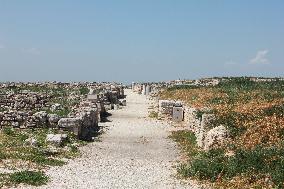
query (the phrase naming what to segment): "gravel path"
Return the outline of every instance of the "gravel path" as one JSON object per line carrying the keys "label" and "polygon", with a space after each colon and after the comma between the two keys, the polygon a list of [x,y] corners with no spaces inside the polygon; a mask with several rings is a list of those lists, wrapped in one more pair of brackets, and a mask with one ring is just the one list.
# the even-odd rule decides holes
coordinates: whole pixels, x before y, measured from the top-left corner
{"label": "gravel path", "polygon": [[178,156],[175,144],[167,138],[168,134],[167,129],[169,127],[147,118],[148,112],[147,113],[148,102],[144,96],[138,95],[126,90],[127,98],[127,106],[119,110],[111,111],[112,115],[109,122],[103,123],[106,131],[101,137],[102,142],[95,142],[82,147],[83,157],[72,160],[67,164],[62,167],[53,167],[46,172],[50,176],[51,180],[48,184],[38,188],[54,188],[58,189],[65,188],[99,189],[114,188],[133,188],[137,189],[144,188],[159,188],[164,189],[171,188],[198,188],[189,184],[182,183],[178,180],[174,178],[175,172],[174,164]]}

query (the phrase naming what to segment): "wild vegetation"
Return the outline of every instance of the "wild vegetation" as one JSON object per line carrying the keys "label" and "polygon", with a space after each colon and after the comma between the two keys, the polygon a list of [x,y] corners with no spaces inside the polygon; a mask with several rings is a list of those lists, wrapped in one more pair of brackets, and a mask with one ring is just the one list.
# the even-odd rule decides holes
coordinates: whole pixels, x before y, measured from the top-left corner
{"label": "wild vegetation", "polygon": [[47,134],[62,132],[54,129],[39,129],[41,128],[30,130],[18,130],[8,127],[3,129],[0,133],[0,163],[1,167],[12,171],[12,173],[4,173],[0,175],[0,186],[8,186],[14,184],[23,183],[33,185],[38,185],[45,184],[48,179],[41,170],[50,166],[61,166],[65,164],[65,160],[62,159],[77,157],[80,154],[78,150],[78,146],[84,143],[78,140],[70,133],[68,133],[68,137],[66,141],[57,147],[48,143],[46,140]]}
{"label": "wild vegetation", "polygon": [[[189,131],[182,131],[173,133],[172,137],[176,140],[187,153],[189,158],[187,163],[180,166],[179,171],[184,177],[192,177],[213,182],[217,188],[284,188],[284,145],[283,141],[284,133],[284,81],[276,79],[269,81],[253,81],[249,78],[228,78],[222,81],[217,86],[181,86],[169,88],[161,93],[160,96],[165,99],[170,99],[181,100],[185,102],[190,106],[198,108],[208,107],[211,112],[215,114],[217,118],[211,126],[225,125],[229,131],[231,139],[223,146],[217,149],[210,150],[207,152],[202,151],[196,147],[194,137]],[[204,112],[200,111],[198,114],[200,118]]]}

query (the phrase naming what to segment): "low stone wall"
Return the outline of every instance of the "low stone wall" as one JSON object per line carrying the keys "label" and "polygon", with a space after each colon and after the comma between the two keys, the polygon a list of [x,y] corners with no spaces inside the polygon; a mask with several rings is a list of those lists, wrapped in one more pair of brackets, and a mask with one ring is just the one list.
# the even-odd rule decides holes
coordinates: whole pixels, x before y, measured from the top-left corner
{"label": "low stone wall", "polygon": [[[197,145],[201,148],[208,150],[214,147],[222,144],[228,137],[228,133],[227,129],[223,126],[213,127],[213,123],[215,119],[215,114],[204,113],[201,115],[197,115],[204,111],[209,113],[208,108],[203,108],[202,110],[187,106],[183,103],[178,101],[168,100],[158,100],[158,117],[162,119],[172,120],[174,122],[179,122],[183,120],[183,125],[186,125],[186,129],[190,130],[194,133],[196,137]],[[173,111],[176,107],[179,111]]]}
{"label": "low stone wall", "polygon": [[159,100],[158,103],[158,114],[159,118],[170,119],[174,118],[173,117],[173,108],[176,107],[182,107],[182,103],[178,101],[168,100]]}
{"label": "low stone wall", "polygon": [[80,108],[78,108],[76,113],[69,115],[69,117],[65,118],[61,118],[58,122],[58,128],[65,130],[67,130],[73,132],[79,139],[86,140],[91,140],[92,138],[99,129],[98,123],[99,121],[99,113],[98,108],[96,103],[86,102],[82,102]]}
{"label": "low stone wall", "polygon": [[185,110],[184,115],[184,120],[185,124],[189,130],[193,131],[197,139],[197,145],[205,150],[208,150],[216,146],[223,144],[227,139],[229,134],[225,126],[220,125],[220,126],[215,127],[214,128],[212,124],[215,119],[215,115],[213,114],[204,113],[201,118],[198,118],[197,115],[198,109],[191,107],[185,106],[184,109]]}
{"label": "low stone wall", "polygon": [[[22,128],[20,129],[29,128],[55,128],[72,131],[81,139],[86,140],[90,140],[94,134],[99,129],[98,124],[107,113],[107,110],[112,109],[118,109],[120,105],[126,105],[126,100],[124,99],[124,87],[121,85],[105,83],[103,84],[63,84],[64,88],[67,92],[70,88],[73,92],[74,87],[77,88],[89,86],[92,97],[88,99],[86,94],[69,93],[67,96],[56,96],[57,99],[62,99],[67,100],[67,106],[70,99],[78,101],[73,107],[69,107],[67,109],[72,111],[67,115],[64,114],[64,117],[60,117],[63,109],[62,105],[57,103],[52,103],[52,94],[40,92],[20,91],[12,91],[11,88],[16,87],[26,86],[28,84],[18,83],[16,84],[0,84],[0,88],[2,92],[0,95],[0,129],[4,127]],[[42,84],[29,83],[29,86],[35,87]],[[49,86],[54,84],[43,84],[42,88],[47,85]],[[61,85],[60,82],[54,85]]]}

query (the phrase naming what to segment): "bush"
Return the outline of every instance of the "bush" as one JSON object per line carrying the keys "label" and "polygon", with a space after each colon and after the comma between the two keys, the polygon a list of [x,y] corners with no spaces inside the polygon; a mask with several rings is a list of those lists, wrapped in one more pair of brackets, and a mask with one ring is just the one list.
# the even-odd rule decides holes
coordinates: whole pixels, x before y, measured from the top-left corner
{"label": "bush", "polygon": [[167,88],[168,91],[171,91],[185,89],[195,89],[200,88],[200,86],[190,85],[177,85]]}
{"label": "bush", "polygon": [[43,172],[31,171],[20,171],[22,172],[17,172],[10,175],[10,181],[13,183],[20,184],[18,183],[23,183],[31,185],[38,186],[45,184],[48,182],[48,178]]}
{"label": "bush", "polygon": [[284,181],[284,148],[277,149],[276,147],[265,148],[260,146],[250,150],[237,149],[234,156],[225,156],[223,149],[213,149],[207,152],[201,152],[197,155],[186,165],[181,165],[177,171],[185,177],[195,177],[201,180],[209,180],[213,182],[217,179],[223,177],[227,179],[230,179],[236,176],[245,175],[249,177],[252,175],[270,175],[273,182],[277,187],[282,188]]}
{"label": "bush", "polygon": [[216,86],[217,88],[221,88],[226,91],[230,91],[232,89],[244,90],[246,91],[254,89],[258,86],[258,83],[250,80],[250,78],[242,77],[239,77],[235,78],[231,78],[227,80],[223,81],[222,81],[217,85]]}
{"label": "bush", "polygon": [[263,110],[264,115],[269,116],[276,115],[278,117],[283,117],[284,113],[284,104],[279,104],[281,105],[275,105],[271,107],[267,108]]}
{"label": "bush", "polygon": [[5,152],[1,151],[0,152],[0,160],[5,159],[7,158],[7,154]]}
{"label": "bush", "polygon": [[218,177],[223,171],[225,167],[225,163],[224,163],[226,159],[224,155],[224,150],[220,149],[214,149],[207,152],[202,152],[194,158],[191,162],[188,167],[189,171],[188,172],[189,176],[197,177],[198,179],[215,181]]}
{"label": "bush", "polygon": [[11,127],[4,127],[3,129],[3,133],[6,135],[10,136],[14,136],[15,134],[15,132],[13,128]]}
{"label": "bush", "polygon": [[226,126],[231,136],[231,137],[235,138],[235,137],[239,136],[246,131],[246,128],[244,126],[240,125],[240,120],[244,121],[245,120],[251,120],[255,118],[249,114],[245,114],[231,111],[226,114],[217,116],[216,120],[214,120],[212,124],[215,126],[224,125]]}
{"label": "bush", "polygon": [[149,113],[149,117],[152,118],[153,118],[157,119],[158,117],[158,112],[152,111]]}
{"label": "bush", "polygon": [[89,89],[86,87],[81,87],[79,90],[81,95],[85,95],[89,93]]}
{"label": "bush", "polygon": [[196,145],[196,137],[193,132],[184,130],[180,130],[182,131],[173,131],[170,137],[171,138],[178,143],[179,143],[182,148],[190,157],[196,155],[198,151],[198,149]]}

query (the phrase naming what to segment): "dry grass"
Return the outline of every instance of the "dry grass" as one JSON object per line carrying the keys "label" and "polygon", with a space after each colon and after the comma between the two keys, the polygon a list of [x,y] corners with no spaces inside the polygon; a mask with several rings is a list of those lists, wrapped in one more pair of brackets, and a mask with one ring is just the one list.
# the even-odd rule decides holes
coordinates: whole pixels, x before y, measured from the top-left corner
{"label": "dry grass", "polygon": [[[210,157],[205,154],[204,157],[198,155],[195,162],[191,162],[191,166],[197,166],[196,171],[201,168],[205,170],[204,174],[208,176],[215,184],[216,188],[272,188],[274,187],[283,188],[284,178],[280,175],[283,175],[281,162],[284,157],[283,149],[284,129],[284,81],[260,82],[255,82],[251,81],[247,78],[233,78],[214,87],[200,87],[190,88],[186,87],[172,88],[165,90],[160,94],[161,98],[166,99],[182,100],[192,107],[199,109],[206,107],[210,108],[216,115],[217,119],[214,124],[216,125],[223,124],[229,129],[232,139],[227,145],[224,150],[228,150],[239,151],[246,154],[245,158],[248,162],[244,162],[234,159],[229,159],[222,156],[221,160],[215,157]],[[247,167],[239,171],[228,169],[228,166],[232,166],[231,162],[241,162],[244,164],[248,163]],[[223,178],[222,172],[227,169],[237,175],[235,175],[229,179]],[[258,162],[253,160],[257,153],[259,160],[263,160],[268,166],[265,168],[258,167]],[[221,171],[217,179],[216,174],[205,172],[210,170]],[[183,167],[184,174],[189,174],[187,168]],[[225,170],[219,170],[220,166]],[[251,171],[249,167],[254,167]]]}

